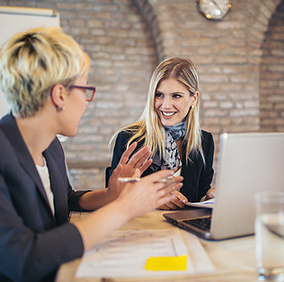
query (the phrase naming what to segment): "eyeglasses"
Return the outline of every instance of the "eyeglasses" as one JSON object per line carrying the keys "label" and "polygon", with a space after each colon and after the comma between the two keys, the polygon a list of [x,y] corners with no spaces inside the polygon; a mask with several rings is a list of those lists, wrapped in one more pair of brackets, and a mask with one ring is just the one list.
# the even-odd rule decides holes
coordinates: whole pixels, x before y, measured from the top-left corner
{"label": "eyeglasses", "polygon": [[83,89],[85,91],[86,101],[91,102],[93,99],[96,91],[96,87],[88,86],[82,86],[72,85],[68,87],[73,88]]}

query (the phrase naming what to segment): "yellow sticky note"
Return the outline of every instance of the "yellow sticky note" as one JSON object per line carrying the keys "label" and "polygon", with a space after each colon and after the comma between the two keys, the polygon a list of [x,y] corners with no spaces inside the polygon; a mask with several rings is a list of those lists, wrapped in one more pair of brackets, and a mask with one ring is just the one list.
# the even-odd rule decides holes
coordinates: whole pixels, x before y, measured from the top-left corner
{"label": "yellow sticky note", "polygon": [[187,255],[182,255],[184,256],[166,257],[149,257],[147,261],[145,267],[146,270],[159,271],[183,271],[187,269]]}

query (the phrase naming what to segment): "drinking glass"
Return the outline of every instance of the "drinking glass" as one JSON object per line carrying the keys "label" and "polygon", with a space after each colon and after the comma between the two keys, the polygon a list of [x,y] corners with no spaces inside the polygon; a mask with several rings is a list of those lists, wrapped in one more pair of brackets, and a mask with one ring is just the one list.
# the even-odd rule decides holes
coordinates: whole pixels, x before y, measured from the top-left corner
{"label": "drinking glass", "polygon": [[258,272],[259,276],[258,280],[271,281],[284,281],[284,191],[266,191],[264,192],[259,192],[255,194],[256,213],[255,226],[256,252],[256,259]]}

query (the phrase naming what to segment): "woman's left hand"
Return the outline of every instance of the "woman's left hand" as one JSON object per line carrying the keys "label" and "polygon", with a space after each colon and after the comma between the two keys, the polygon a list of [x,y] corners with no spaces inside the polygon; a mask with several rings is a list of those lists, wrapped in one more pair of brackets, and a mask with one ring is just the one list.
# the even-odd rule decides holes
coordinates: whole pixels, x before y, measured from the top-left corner
{"label": "woman's left hand", "polygon": [[130,156],[133,152],[137,146],[137,142],[133,142],[129,147],[122,155],[118,165],[122,165],[122,169],[120,173],[120,177],[130,177],[134,174],[135,170],[135,169],[139,169],[140,177],[145,170],[149,167],[152,162],[152,159],[146,160],[150,157],[151,153],[149,146],[146,146],[141,149],[137,152],[129,159]]}
{"label": "woman's left hand", "polygon": [[109,191],[111,196],[111,200],[117,198],[121,191],[124,185],[118,181],[118,178],[123,177],[140,177],[145,170],[149,167],[152,162],[152,159],[146,160],[150,157],[151,153],[149,146],[145,146],[136,153],[129,159],[130,156],[138,145],[135,141],[134,143],[130,145],[128,149],[122,154],[121,158],[117,167],[113,172],[109,180]]}

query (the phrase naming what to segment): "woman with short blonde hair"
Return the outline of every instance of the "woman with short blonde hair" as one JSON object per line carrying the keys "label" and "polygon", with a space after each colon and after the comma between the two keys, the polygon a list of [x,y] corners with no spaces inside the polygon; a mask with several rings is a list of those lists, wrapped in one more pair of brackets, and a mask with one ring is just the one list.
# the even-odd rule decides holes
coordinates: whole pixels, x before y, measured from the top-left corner
{"label": "woman with short blonde hair", "polygon": [[19,33],[14,35],[3,47],[3,52],[0,63],[0,69],[1,87],[6,97],[8,103],[12,111],[18,114],[22,117],[28,117],[33,115],[44,106],[47,97],[50,93],[53,86],[59,83],[67,86],[72,84],[78,75],[87,76],[89,72],[90,63],[90,59],[74,39],[54,27],[44,29],[40,28],[35,28],[31,33]]}
{"label": "woman with short blonde hair", "polygon": [[[65,157],[62,147],[57,137],[58,134],[70,137],[77,134],[79,122],[89,102],[93,100],[96,88],[87,84],[90,60],[73,38],[64,33],[60,28],[41,28],[34,29],[12,36],[0,51],[0,85],[7,99],[11,112],[0,120],[0,281],[54,281],[57,269],[62,264],[80,257],[90,248],[128,221],[172,200],[171,192],[181,187],[182,177],[173,180],[169,183],[158,181],[174,174],[170,171],[158,172],[135,183],[120,185],[118,178],[122,176],[129,177],[139,177],[152,162],[147,159],[150,155],[149,147],[145,147],[129,158],[136,146],[134,142],[123,155],[109,182],[109,188],[93,191],[74,191],[67,177]],[[70,211],[85,211],[93,211],[88,217],[74,223],[68,221]]]}

